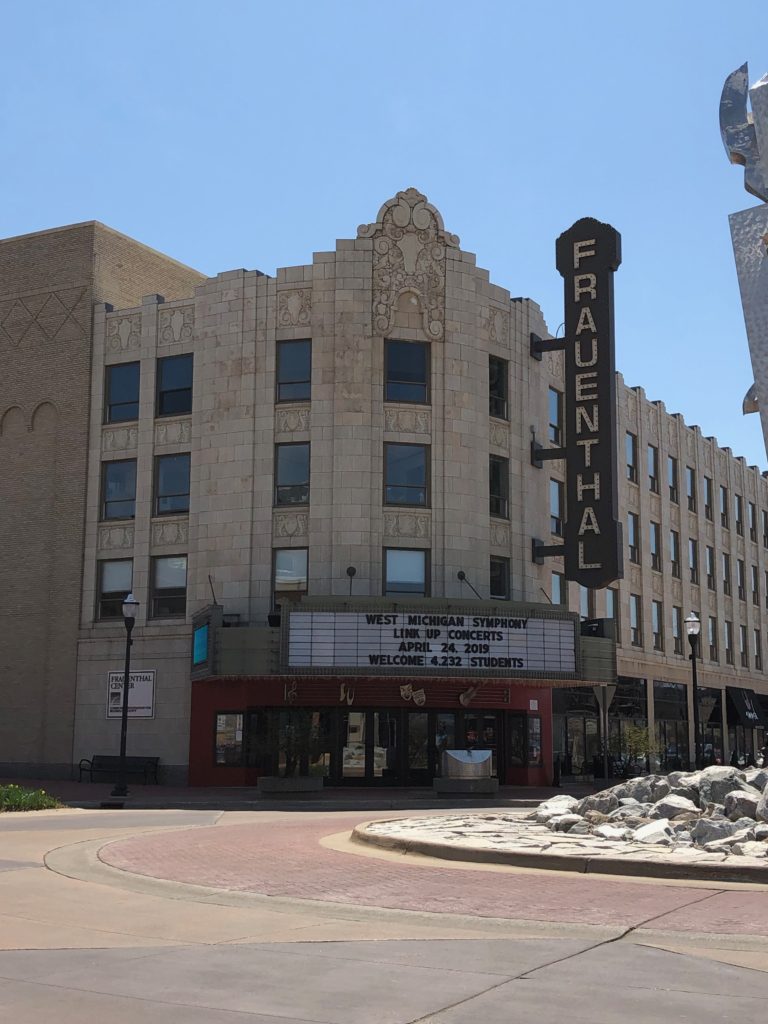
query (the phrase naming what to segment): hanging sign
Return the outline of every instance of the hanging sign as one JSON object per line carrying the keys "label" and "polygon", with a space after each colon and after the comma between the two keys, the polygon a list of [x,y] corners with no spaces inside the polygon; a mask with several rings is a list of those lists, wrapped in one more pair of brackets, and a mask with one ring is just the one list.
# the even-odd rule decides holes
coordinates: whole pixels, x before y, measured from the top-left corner
{"label": "hanging sign", "polygon": [[565,301],[565,331],[566,515],[564,553],[566,578],[598,590],[623,576],[622,538],[618,512],[616,399],[613,302],[613,273],[621,263],[621,239],[614,227],[586,217],[562,234],[556,242],[556,266],[564,279]]}
{"label": "hanging sign", "polygon": [[[129,672],[129,693],[128,718],[154,718],[155,670],[141,670]],[[108,689],[106,715],[108,719],[118,719],[122,717],[124,671],[113,671],[108,673]]]}

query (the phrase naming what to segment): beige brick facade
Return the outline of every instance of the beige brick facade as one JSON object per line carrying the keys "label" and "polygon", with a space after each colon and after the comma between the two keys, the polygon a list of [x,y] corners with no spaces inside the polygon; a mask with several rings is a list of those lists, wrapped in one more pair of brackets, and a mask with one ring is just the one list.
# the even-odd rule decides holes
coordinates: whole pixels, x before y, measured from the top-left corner
{"label": "beige brick facade", "polygon": [[[131,667],[157,672],[155,718],[131,722],[130,751],[161,756],[168,779],[184,777],[188,748],[191,615],[211,602],[211,586],[224,610],[244,623],[263,624],[272,604],[273,550],[307,547],[311,596],[347,594],[347,566],[355,566],[354,595],[381,595],[384,548],[428,549],[432,597],[467,599],[473,595],[456,577],[460,569],[483,596],[488,594],[490,557],[510,559],[512,600],[546,602],[557,560],[538,567],[531,560],[531,538],[549,538],[549,478],[563,475],[555,462],[536,470],[529,459],[532,436],[547,444],[548,387],[562,388],[561,357],[530,358],[529,333],[549,336],[539,306],[492,284],[423,196],[411,189],[384,204],[376,220],[305,266],[279,269],[275,277],[238,269],[207,280],[162,258],[123,271],[110,290],[97,276],[85,242],[78,271],[58,250],[90,225],[44,234],[53,264],[72,265],[79,292],[78,332],[67,349],[17,348],[19,394],[1,407],[20,406],[3,421],[11,441],[5,500],[12,511],[9,535],[29,565],[14,553],[16,636],[30,637],[23,656],[8,642],[2,652],[18,666],[2,698],[11,754],[0,761],[65,763],[117,748],[118,723],[105,720],[106,673],[122,668],[123,624],[95,621],[100,560],[132,559],[134,593],[140,605]],[[732,623],[736,646],[741,624],[768,635],[762,514],[768,507],[768,488],[761,474],[618,379],[621,516],[632,510],[641,517],[641,559],[618,585],[621,611],[619,674],[648,680],[650,718],[653,679],[689,683],[687,652],[673,654],[671,607],[710,616]],[[387,441],[430,445],[430,498],[427,508],[394,507],[384,504],[383,452]],[[429,403],[384,402],[384,340],[429,342],[431,357]],[[149,619],[151,558],[182,553],[188,557],[187,619]],[[304,507],[274,507],[274,445],[307,441],[311,448],[310,500]],[[153,517],[153,468],[156,455],[191,453],[190,514]],[[289,339],[312,339],[312,401],[276,402],[276,346]],[[191,414],[156,417],[157,358],[188,353],[195,357]],[[103,462],[129,458],[137,461],[135,519],[101,522],[100,485]],[[757,541],[705,519],[701,490],[704,475],[745,500],[756,504]],[[140,362],[140,416],[133,422],[105,425],[105,367],[124,362]],[[689,583],[686,554],[689,536],[699,540],[700,573],[706,544],[732,554],[733,596]],[[721,689],[728,683],[768,693],[764,672],[740,666],[738,649],[733,664],[703,662],[700,683]],[[509,459],[510,503],[508,519],[489,515],[489,453]],[[489,417],[489,355],[509,361],[509,419]],[[759,603],[737,599],[736,560],[759,569]],[[637,436],[639,483],[628,483],[622,457],[627,429]],[[642,599],[642,646],[629,644],[628,595]],[[645,479],[647,444],[659,448],[660,494],[650,493]],[[664,651],[653,651],[650,627],[652,600],[663,602]],[[651,570],[647,539],[650,521],[660,524],[663,571]],[[669,529],[680,535],[681,579],[673,578],[668,555]],[[698,511],[686,510],[685,466],[697,470]],[[678,459],[679,503],[669,502],[667,454]],[[79,610],[77,711],[73,739],[72,716],[77,606]],[[107,245],[95,265],[116,276],[114,247]],[[41,613],[38,597],[52,580],[51,612]],[[59,669],[64,648],[70,661],[66,683]],[[604,595],[596,594],[593,612],[605,614]],[[46,733],[46,720],[56,720],[55,740]],[[571,584],[571,607],[578,608],[578,588]],[[13,281],[12,293],[35,285]],[[32,372],[32,359],[42,363],[45,373]],[[59,425],[67,402],[67,433]]]}

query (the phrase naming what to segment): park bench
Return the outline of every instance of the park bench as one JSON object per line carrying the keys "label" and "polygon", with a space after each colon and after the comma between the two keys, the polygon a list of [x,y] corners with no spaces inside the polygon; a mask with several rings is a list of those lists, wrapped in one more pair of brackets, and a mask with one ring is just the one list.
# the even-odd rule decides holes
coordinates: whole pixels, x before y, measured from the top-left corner
{"label": "park bench", "polygon": [[[82,759],[79,763],[79,782],[82,781],[83,773],[87,773],[93,782],[94,775],[108,775],[113,777],[112,781],[116,780],[119,772],[120,760],[119,755],[95,755],[90,759]],[[144,784],[153,783],[158,785],[158,773],[159,757],[133,756],[127,756],[125,760],[126,776],[140,776]]]}

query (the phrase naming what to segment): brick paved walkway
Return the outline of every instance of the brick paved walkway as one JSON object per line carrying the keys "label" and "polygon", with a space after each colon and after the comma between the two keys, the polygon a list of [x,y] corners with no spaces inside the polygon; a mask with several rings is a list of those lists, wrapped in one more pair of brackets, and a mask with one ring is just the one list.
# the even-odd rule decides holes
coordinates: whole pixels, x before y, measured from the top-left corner
{"label": "brick paved walkway", "polygon": [[323,837],[351,829],[358,821],[329,814],[320,819],[297,816],[286,820],[237,825],[223,825],[139,836],[111,843],[100,851],[101,860],[114,867],[157,878],[263,894],[395,909],[538,921],[637,927],[644,925],[658,930],[768,936],[768,891],[734,890],[592,878],[575,874],[495,872],[476,868],[466,870],[372,858],[326,848],[319,843]]}

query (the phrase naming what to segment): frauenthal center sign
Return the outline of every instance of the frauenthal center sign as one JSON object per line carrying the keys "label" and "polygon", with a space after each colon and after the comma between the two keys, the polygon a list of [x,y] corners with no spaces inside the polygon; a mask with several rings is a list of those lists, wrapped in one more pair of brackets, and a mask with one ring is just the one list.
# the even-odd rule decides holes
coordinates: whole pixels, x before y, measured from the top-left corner
{"label": "frauenthal center sign", "polygon": [[456,614],[404,612],[299,612],[289,613],[287,649],[287,667],[292,670],[333,669],[356,669],[374,673],[411,672],[437,675],[476,673],[506,677],[511,675],[576,674],[576,648],[575,621],[570,618],[507,617],[490,614]]}
{"label": "frauenthal center sign", "polygon": [[603,588],[623,576],[622,537],[618,513],[616,393],[614,343],[613,274],[621,262],[621,236],[612,226],[586,217],[562,234],[556,242],[556,265],[565,282],[565,401],[566,515],[564,552],[566,577],[589,588]]}

